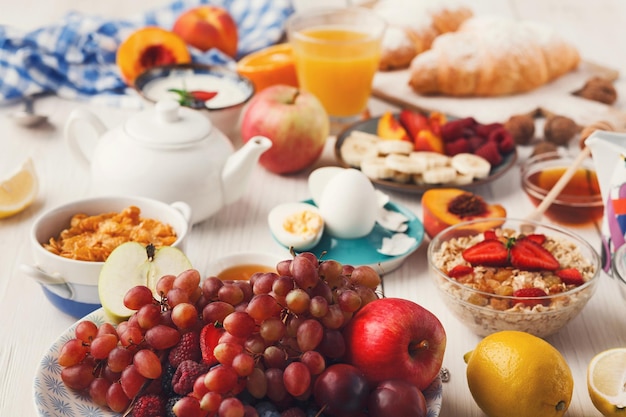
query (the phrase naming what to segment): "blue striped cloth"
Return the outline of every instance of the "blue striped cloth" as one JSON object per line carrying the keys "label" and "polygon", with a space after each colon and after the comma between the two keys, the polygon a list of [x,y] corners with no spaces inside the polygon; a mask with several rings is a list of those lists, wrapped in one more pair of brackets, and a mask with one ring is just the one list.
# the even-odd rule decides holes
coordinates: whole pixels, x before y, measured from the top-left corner
{"label": "blue striped cloth", "polygon": [[[199,4],[210,4],[226,8],[238,24],[238,57],[278,42],[284,34],[284,22],[293,11],[291,0],[178,0],[165,7],[149,11],[142,15],[126,19],[114,20],[72,12],[66,15],[60,23],[27,32],[7,26],[0,26],[0,104],[10,103],[32,94],[48,92],[67,99],[91,101],[96,103],[129,107],[142,106],[138,95],[128,88],[121,78],[115,62],[116,51],[120,43],[136,29],[147,26],[159,26],[169,30],[182,12]],[[205,53],[190,47],[194,63],[234,65],[234,60],[215,49]]]}

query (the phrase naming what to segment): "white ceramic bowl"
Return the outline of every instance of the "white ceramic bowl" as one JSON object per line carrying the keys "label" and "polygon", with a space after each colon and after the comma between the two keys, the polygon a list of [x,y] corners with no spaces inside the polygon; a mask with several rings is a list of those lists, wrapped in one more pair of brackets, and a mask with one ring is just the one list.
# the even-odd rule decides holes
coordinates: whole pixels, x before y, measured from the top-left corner
{"label": "white ceramic bowl", "polygon": [[21,270],[28,276],[40,283],[47,298],[60,310],[75,317],[82,317],[100,307],[98,292],[98,282],[100,271],[104,263],[69,259],[52,253],[45,249],[42,244],[48,242],[51,237],[57,237],[61,231],[69,227],[70,220],[76,213],[84,213],[88,215],[95,215],[110,212],[119,212],[132,205],[139,208],[141,217],[155,219],[172,226],[177,235],[177,239],[173,245],[184,251],[185,238],[190,227],[191,210],[185,202],[175,202],[170,205],[156,200],[138,197],[105,196],[74,201],[45,212],[36,219],[31,229],[29,238],[35,265],[21,265]]}
{"label": "white ceramic bowl", "polygon": [[190,91],[195,90],[217,92],[216,96],[205,103],[199,110],[205,112],[214,126],[229,137],[235,135],[242,109],[254,94],[255,90],[251,81],[235,71],[223,66],[211,66],[191,63],[193,64],[180,64],[154,67],[141,74],[135,81],[135,87],[144,98],[150,102],[155,103],[164,98],[171,98],[178,100],[181,96],[167,90],[172,88]]}

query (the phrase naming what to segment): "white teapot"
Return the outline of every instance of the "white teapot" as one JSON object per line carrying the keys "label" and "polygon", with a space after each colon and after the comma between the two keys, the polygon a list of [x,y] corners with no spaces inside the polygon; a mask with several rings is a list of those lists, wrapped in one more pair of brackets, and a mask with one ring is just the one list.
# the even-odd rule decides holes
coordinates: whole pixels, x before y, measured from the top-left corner
{"label": "white teapot", "polygon": [[[223,207],[239,199],[245,192],[251,175],[261,154],[271,147],[272,143],[268,138],[260,136],[252,138],[236,152],[230,140],[221,132],[213,127],[210,121],[197,111],[181,106],[175,100],[165,100],[131,117],[121,126],[109,131],[99,118],[89,111],[81,108],[75,109],[70,115],[65,127],[66,143],[77,161],[91,172],[92,193],[96,195],[125,195],[149,197],[165,202],[184,201],[192,208],[191,223],[197,223],[207,219]],[[96,143],[92,153],[88,154],[84,149],[89,135],[81,136],[79,130],[79,122],[86,122],[97,134]]]}

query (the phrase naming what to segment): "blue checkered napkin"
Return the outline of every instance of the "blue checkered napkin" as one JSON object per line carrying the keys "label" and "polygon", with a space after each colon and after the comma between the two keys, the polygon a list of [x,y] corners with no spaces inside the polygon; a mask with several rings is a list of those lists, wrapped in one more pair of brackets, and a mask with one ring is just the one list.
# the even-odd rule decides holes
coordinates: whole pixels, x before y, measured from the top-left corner
{"label": "blue checkered napkin", "polygon": [[[142,106],[135,93],[129,90],[121,78],[115,62],[115,57],[118,46],[131,32],[141,27],[154,25],[170,30],[176,19],[183,11],[201,4],[210,4],[223,7],[229,11],[238,24],[238,57],[278,42],[284,34],[284,22],[293,11],[291,0],[178,0],[165,7],[149,11],[143,15],[121,20],[109,20],[96,16],[88,16],[74,12],[67,14],[60,23],[25,33],[9,26],[0,26],[0,104],[10,103],[27,95],[45,92],[53,93],[63,98],[75,100],[88,100],[96,103],[132,107]],[[217,50],[203,52],[190,48],[194,61],[200,63],[234,65],[234,61]]]}

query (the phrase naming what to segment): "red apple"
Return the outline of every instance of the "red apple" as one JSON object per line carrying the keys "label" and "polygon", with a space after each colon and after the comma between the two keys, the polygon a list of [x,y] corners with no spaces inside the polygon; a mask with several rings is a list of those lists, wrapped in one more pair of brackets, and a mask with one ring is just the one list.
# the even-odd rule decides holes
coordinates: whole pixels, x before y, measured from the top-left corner
{"label": "red apple", "polygon": [[320,156],[324,148],[329,132],[329,118],[320,101],[312,94],[287,85],[273,85],[259,92],[252,98],[246,107],[242,116],[241,133],[242,141],[246,142],[256,135],[267,136],[273,143],[272,147],[261,155],[259,162],[265,169],[278,174],[287,174],[297,172],[312,165]]}
{"label": "red apple", "polygon": [[178,35],[188,44],[202,51],[206,51],[212,48],[216,48],[230,56],[235,57],[237,53],[238,37],[237,26],[234,20],[227,10],[216,6],[204,5],[193,8],[182,13],[177,19],[173,27],[172,31]]}
{"label": "red apple", "polygon": [[398,379],[383,381],[369,394],[368,403],[368,415],[372,417],[402,416],[421,417],[426,417],[428,412],[424,395],[416,386],[407,381]]}
{"label": "red apple", "polygon": [[372,386],[386,380],[395,379],[403,379],[413,384],[421,391],[428,387],[437,376],[442,365],[446,344],[446,333],[441,323],[434,314],[412,301],[396,298],[382,298],[369,303],[356,313],[343,332],[346,344],[346,362],[360,368]]}

